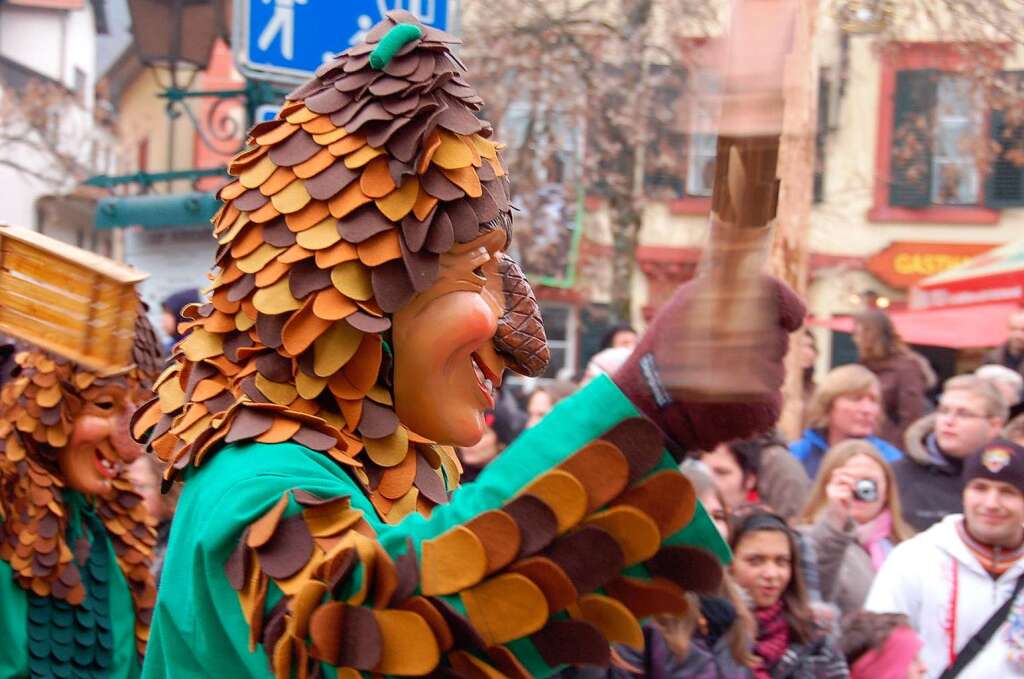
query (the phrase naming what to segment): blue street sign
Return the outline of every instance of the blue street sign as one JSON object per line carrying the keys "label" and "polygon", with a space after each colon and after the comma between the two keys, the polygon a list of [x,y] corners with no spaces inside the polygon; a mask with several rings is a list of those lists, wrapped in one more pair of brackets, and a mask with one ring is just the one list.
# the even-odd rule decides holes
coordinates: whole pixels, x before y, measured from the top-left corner
{"label": "blue street sign", "polygon": [[361,41],[367,31],[391,10],[404,9],[416,15],[426,24],[445,30],[449,27],[449,10],[460,0],[234,0],[234,42],[239,70],[251,79],[297,82],[310,78],[320,65],[332,59],[336,54]]}
{"label": "blue street sign", "polygon": [[275,119],[280,109],[280,107],[276,105],[262,105],[256,108],[254,123],[260,123],[269,121]]}

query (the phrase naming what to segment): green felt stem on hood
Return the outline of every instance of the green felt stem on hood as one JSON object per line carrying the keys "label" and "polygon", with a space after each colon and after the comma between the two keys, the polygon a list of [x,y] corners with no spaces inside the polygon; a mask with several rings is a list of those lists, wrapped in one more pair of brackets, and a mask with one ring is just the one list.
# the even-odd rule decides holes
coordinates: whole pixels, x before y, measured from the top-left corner
{"label": "green felt stem on hood", "polygon": [[410,42],[423,37],[424,31],[418,26],[411,24],[399,24],[393,28],[383,37],[370,56],[370,66],[376,70],[382,70],[388,65],[397,52]]}

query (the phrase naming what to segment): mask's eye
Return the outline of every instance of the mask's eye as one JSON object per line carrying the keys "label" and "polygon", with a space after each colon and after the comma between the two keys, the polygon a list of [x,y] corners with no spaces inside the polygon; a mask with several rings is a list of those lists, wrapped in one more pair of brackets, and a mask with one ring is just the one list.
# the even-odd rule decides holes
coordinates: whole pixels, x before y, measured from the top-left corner
{"label": "mask's eye", "polygon": [[112,410],[114,407],[114,400],[108,397],[96,400],[93,404],[98,408],[105,410]]}

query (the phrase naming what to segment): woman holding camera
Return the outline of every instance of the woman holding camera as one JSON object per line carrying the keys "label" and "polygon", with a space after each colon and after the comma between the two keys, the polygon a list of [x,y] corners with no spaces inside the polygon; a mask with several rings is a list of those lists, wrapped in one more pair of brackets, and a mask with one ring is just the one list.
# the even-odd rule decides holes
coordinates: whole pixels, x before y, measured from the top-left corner
{"label": "woman holding camera", "polygon": [[875,574],[894,545],[913,536],[913,531],[903,519],[895,478],[891,468],[874,445],[866,440],[850,439],[832,447],[824,458],[809,500],[798,520],[801,532],[807,537],[816,554],[822,596],[825,601],[836,605],[844,615],[862,607]]}

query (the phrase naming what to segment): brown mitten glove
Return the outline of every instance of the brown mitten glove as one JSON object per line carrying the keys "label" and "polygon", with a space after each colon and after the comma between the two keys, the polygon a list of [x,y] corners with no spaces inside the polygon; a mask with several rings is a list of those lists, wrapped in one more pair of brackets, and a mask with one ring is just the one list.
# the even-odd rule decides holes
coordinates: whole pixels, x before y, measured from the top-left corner
{"label": "brown mitten glove", "polygon": [[760,282],[768,288],[766,298],[774,301],[777,323],[769,323],[764,333],[741,346],[713,348],[714,365],[744,371],[751,383],[765,386],[764,395],[753,398],[740,398],[735,402],[725,399],[699,399],[685,390],[664,380],[659,367],[679,358],[669,352],[685,351],[685,338],[678,342],[667,336],[693,305],[698,283],[690,282],[680,287],[655,318],[629,359],[612,378],[633,404],[685,450],[710,450],[720,442],[747,437],[769,430],[776,423],[781,411],[781,388],[785,375],[783,360],[788,349],[789,334],[800,328],[806,315],[804,304],[786,283],[765,275]]}

